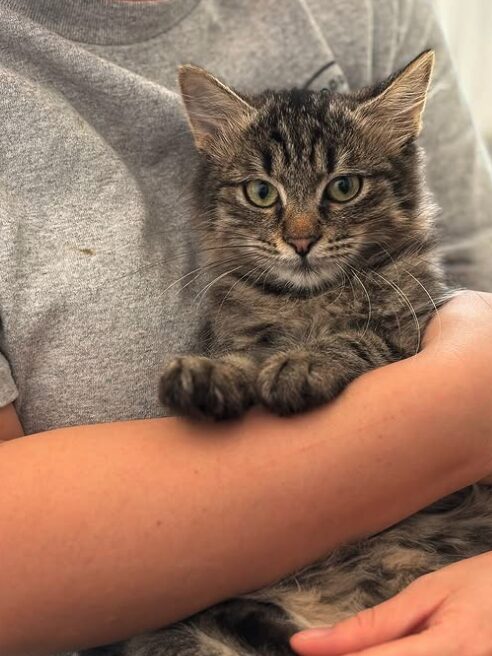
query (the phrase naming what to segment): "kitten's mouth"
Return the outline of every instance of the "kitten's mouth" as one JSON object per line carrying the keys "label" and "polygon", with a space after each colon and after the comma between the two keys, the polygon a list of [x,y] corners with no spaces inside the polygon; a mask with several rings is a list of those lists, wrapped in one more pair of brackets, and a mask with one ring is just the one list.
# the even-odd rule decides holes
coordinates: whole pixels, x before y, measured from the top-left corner
{"label": "kitten's mouth", "polygon": [[291,266],[295,271],[323,275],[324,271],[329,271],[337,269],[337,264],[335,258],[317,255],[305,254],[307,255],[298,256]]}
{"label": "kitten's mouth", "polygon": [[296,268],[301,271],[310,272],[315,270],[315,268],[311,262],[309,260],[307,255],[303,255],[305,256],[299,256],[297,261],[296,264]]}

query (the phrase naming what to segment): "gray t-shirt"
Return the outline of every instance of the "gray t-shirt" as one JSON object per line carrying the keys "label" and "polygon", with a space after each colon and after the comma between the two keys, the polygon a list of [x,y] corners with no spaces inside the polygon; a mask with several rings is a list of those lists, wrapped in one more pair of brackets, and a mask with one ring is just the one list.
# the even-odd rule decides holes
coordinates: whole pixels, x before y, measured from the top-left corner
{"label": "gray t-shirt", "polygon": [[34,433],[55,427],[162,415],[156,393],[159,371],[168,357],[192,349],[200,306],[193,294],[179,295],[180,284],[170,285],[189,270],[194,245],[190,229],[189,185],[196,157],[177,92],[176,71],[178,64],[189,62],[204,66],[240,90],[249,91],[309,84],[313,88],[353,89],[381,79],[430,46],[437,50],[437,68],[426,112],[423,140],[427,152],[429,182],[443,210],[442,220],[450,270],[463,285],[492,290],[492,183],[486,160],[457,87],[442,37],[429,4],[423,0],[261,0],[160,0],[134,3],[109,0],[2,0],[0,14],[0,407],[14,400],[26,432]]}

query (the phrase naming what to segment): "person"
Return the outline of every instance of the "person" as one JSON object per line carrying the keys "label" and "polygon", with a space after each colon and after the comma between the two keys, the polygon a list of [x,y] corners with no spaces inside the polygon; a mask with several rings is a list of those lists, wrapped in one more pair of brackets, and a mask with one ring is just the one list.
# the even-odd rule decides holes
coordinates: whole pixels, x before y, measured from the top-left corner
{"label": "person", "polygon": [[[0,7],[2,101],[0,105],[1,200],[0,281],[0,558],[0,653],[11,656],[40,655],[111,642],[176,621],[225,598],[260,587],[324,555],[339,544],[382,529],[452,491],[486,477],[492,470],[490,387],[492,351],[491,295],[492,183],[486,159],[463,102],[435,16],[427,1],[284,0],[281,12],[274,0],[257,3],[215,0],[4,0]],[[196,248],[190,228],[188,191],[196,156],[177,93],[176,68],[184,62],[200,64],[243,91],[295,86],[344,90],[380,80],[430,46],[436,50],[438,63],[425,117],[423,143],[427,151],[429,183],[442,210],[443,247],[450,278],[478,292],[465,292],[445,306],[429,328],[421,354],[360,377],[335,403],[302,416],[282,420],[255,410],[241,422],[212,425],[164,417],[156,393],[159,371],[167,357],[193,348],[200,310],[193,294],[180,294],[178,281],[190,270]],[[444,589],[486,588],[486,560],[443,571]],[[381,628],[359,621],[359,648],[386,642],[416,626],[411,622],[384,623]],[[292,644],[301,652],[345,653],[354,648],[341,626],[339,644],[301,635]],[[393,602],[407,614],[405,602],[421,607],[427,594],[424,582]],[[482,610],[467,603],[463,611],[468,637],[484,624]],[[441,621],[443,654],[455,644],[450,619]]]}

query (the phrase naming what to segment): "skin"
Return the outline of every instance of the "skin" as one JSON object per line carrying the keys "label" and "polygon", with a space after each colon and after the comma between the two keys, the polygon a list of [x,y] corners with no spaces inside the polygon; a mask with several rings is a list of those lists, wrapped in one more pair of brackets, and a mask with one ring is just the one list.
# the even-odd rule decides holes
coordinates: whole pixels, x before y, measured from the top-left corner
{"label": "skin", "polygon": [[447,304],[429,327],[425,349],[416,357],[370,372],[353,383],[334,403],[311,413],[285,420],[254,412],[240,422],[219,425],[188,422],[172,418],[60,429],[0,444],[0,560],[3,574],[0,589],[0,652],[14,656],[41,655],[118,640],[174,621],[223,599],[260,587],[322,556],[339,544],[379,530],[437,499],[492,472],[492,411],[488,394],[492,381],[492,341],[492,296],[469,292]]}
{"label": "skin", "polygon": [[23,436],[24,434],[22,427],[17,415],[13,404],[10,404],[0,409],[0,442],[5,441]]}

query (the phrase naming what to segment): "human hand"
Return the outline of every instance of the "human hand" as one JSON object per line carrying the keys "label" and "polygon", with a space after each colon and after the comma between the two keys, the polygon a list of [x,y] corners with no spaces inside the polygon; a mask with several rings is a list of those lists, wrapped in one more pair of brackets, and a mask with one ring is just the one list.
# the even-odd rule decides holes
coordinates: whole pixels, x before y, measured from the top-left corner
{"label": "human hand", "polygon": [[470,290],[466,290],[458,293],[437,311],[426,329],[423,341],[423,353],[427,353],[433,349],[445,347],[453,351],[453,346],[458,349],[465,343],[473,343],[492,359],[492,348],[488,348],[492,343],[492,293],[481,292]]}
{"label": "human hand", "polygon": [[418,579],[393,598],[373,608],[364,611],[330,628],[323,628],[300,632],[291,638],[291,647],[302,656],[408,656],[492,656],[492,552],[451,565]]}

